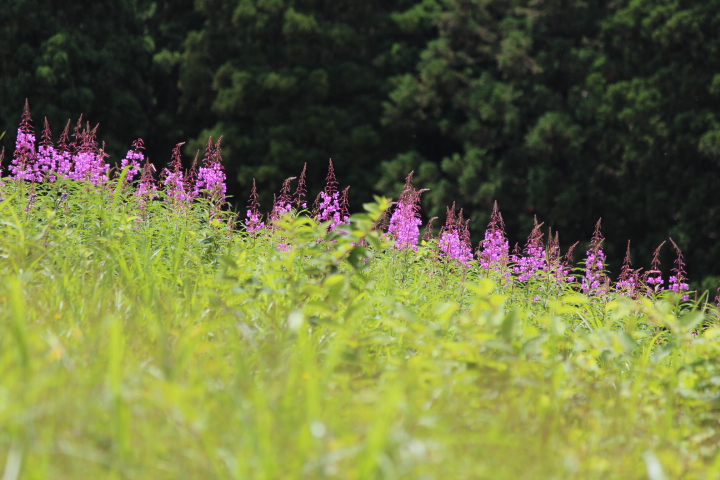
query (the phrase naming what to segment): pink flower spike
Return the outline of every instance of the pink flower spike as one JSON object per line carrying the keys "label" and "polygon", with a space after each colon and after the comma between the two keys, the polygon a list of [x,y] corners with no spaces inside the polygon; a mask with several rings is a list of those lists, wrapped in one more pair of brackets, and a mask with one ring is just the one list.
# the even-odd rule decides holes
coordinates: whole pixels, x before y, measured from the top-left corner
{"label": "pink flower spike", "polygon": [[347,223],[350,217],[344,213],[341,195],[337,188],[338,184],[336,180],[332,159],[330,160],[325,190],[320,193],[315,202],[315,217],[320,222],[331,222],[327,231],[332,231],[336,229],[338,225]]}
{"label": "pink flower spike", "polygon": [[37,161],[36,144],[36,138],[33,130],[28,100],[26,99],[23,113],[21,123],[18,130],[14,155],[10,165],[9,170],[14,178],[27,181],[38,182],[42,181],[42,177],[37,170],[36,159]]}
{"label": "pink flower spike", "polygon": [[298,184],[294,195],[294,199],[295,207],[299,210],[303,210],[307,209],[307,203],[305,197],[307,193],[306,184],[306,177],[307,163],[305,163],[302,171],[300,176],[298,180]]}
{"label": "pink flower spike", "polygon": [[546,254],[542,238],[543,234],[541,231],[542,223],[538,224],[535,218],[535,225],[528,238],[523,255],[512,255],[511,260],[514,264],[513,271],[518,277],[518,281],[527,281],[537,274],[546,267]]}
{"label": "pink flower spike", "polygon": [[460,264],[469,267],[473,257],[468,225],[469,221],[464,220],[462,210],[456,216],[455,211],[455,204],[453,203],[452,207],[447,209],[447,217],[445,226],[441,229],[440,238],[438,245],[441,255],[454,260]]}
{"label": "pink flower spike", "polygon": [[583,292],[589,295],[598,295],[608,292],[607,284],[608,280],[605,274],[605,256],[602,247],[604,239],[600,231],[601,225],[601,219],[599,219],[596,225],[594,233],[591,242],[590,249],[586,252],[585,271],[581,287]]}
{"label": "pink flower spike", "polygon": [[53,181],[56,179],[56,175],[58,155],[53,145],[51,132],[47,118],[44,119],[44,127],[38,152],[36,165],[37,175],[41,182],[44,178]]}
{"label": "pink flower spike", "polygon": [[663,284],[664,282],[660,268],[659,252],[666,242],[664,240],[656,249],[653,255],[653,259],[651,265],[651,269],[645,273],[644,278],[648,294],[658,293],[664,290]]}
{"label": "pink flower spike", "polygon": [[284,181],[280,191],[279,197],[276,196],[270,216],[271,223],[275,223],[283,216],[291,212],[292,210],[292,199],[290,195],[290,184],[296,177],[289,177]]}
{"label": "pink flower spike", "polygon": [[146,159],[142,151],[144,149],[143,140],[139,138],[132,143],[133,149],[128,151],[125,157],[121,161],[121,171],[127,167],[130,166],[126,179],[127,183],[131,183],[134,179],[141,171],[141,163]]}
{"label": "pink flower spike", "polygon": [[427,189],[419,190],[413,189],[412,182],[413,171],[406,178],[405,188],[401,194],[391,218],[387,233],[395,241],[394,248],[398,250],[403,250],[409,248],[417,250],[420,233],[419,228],[422,223],[419,213],[420,206],[419,205],[421,194]]}
{"label": "pink flower spike", "polygon": [[[509,243],[505,234],[505,228],[503,220],[498,208],[497,202],[495,202],[491,216],[491,220],[486,230],[484,239],[481,245],[478,255],[481,267],[485,269],[492,269],[498,271],[504,271],[507,266],[509,257]],[[509,276],[509,272],[505,273]]]}
{"label": "pink flower spike", "polygon": [[634,298],[637,294],[637,290],[640,283],[639,275],[637,270],[632,269],[630,251],[630,241],[628,241],[626,255],[621,270],[620,276],[615,285],[615,290],[622,296],[628,296]]}
{"label": "pink flower spike", "polygon": [[685,270],[684,258],[680,249],[671,237],[670,240],[676,252],[675,267],[671,270],[674,274],[669,279],[670,284],[668,289],[679,293],[682,295],[681,300],[689,300],[689,295],[685,294],[688,291],[689,287]]}
{"label": "pink flower spike", "polygon": [[209,137],[203,161],[197,173],[197,178],[193,192],[193,197],[198,197],[201,193],[210,199],[218,207],[226,201],[226,177],[223,170],[220,144],[223,137],[221,136],[215,144],[212,143],[212,137]]}
{"label": "pink flower spike", "polygon": [[176,145],[172,154],[172,160],[170,164],[170,168],[163,169],[162,173],[164,190],[166,195],[165,201],[169,203],[174,207],[186,207],[194,198],[182,168],[182,163],[180,149],[185,142],[181,142]]}
{"label": "pink flower spike", "polygon": [[261,221],[262,216],[259,211],[258,193],[257,191],[255,179],[253,179],[253,185],[248,203],[247,216],[245,223],[245,231],[251,234],[255,233],[265,228],[265,224]]}

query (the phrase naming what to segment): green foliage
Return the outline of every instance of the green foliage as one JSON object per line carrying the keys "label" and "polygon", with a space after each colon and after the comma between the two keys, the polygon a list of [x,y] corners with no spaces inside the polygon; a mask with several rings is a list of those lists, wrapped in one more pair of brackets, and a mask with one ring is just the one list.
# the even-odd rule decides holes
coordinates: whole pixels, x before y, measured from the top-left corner
{"label": "green foliage", "polygon": [[435,241],[424,242],[417,251],[391,249],[374,227],[390,204],[381,198],[334,232],[304,216],[286,215],[271,228],[252,235],[236,231],[206,203],[177,209],[162,201],[142,203],[121,179],[107,189],[64,181],[40,186],[8,181],[0,205],[0,369],[0,468],[11,478],[487,478],[653,478],[713,479],[720,472],[717,383],[720,336],[717,311],[702,304],[680,303],[672,294],[662,299],[590,298],[541,280],[514,284],[483,269],[438,261]]}

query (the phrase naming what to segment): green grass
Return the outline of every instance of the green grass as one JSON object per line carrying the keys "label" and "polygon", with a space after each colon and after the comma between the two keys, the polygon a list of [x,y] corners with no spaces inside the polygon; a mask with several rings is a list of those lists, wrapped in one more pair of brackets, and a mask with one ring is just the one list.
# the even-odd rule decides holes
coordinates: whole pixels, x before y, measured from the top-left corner
{"label": "green grass", "polygon": [[[431,244],[410,253],[390,250],[372,228],[386,201],[357,216],[351,233],[330,235],[306,217],[287,218],[277,230],[251,236],[229,229],[227,219],[211,219],[207,204],[173,212],[161,201],[141,207],[128,192],[67,182],[36,188],[7,181],[0,206],[0,467],[3,480],[103,478],[372,479],[711,479],[720,477],[719,440],[720,331],[715,310],[702,304],[679,304],[676,296],[659,299],[591,298],[548,284],[515,285],[477,267],[464,269],[436,260]],[[293,250],[278,251],[278,242],[291,242]]]}

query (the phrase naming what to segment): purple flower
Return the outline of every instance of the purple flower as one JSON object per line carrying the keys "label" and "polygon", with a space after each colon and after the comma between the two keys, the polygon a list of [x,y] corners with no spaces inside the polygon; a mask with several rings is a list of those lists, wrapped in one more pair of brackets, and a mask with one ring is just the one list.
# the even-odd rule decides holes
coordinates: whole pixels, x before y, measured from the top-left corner
{"label": "purple flower", "polygon": [[277,222],[281,217],[291,212],[292,210],[292,199],[290,193],[290,183],[297,177],[289,177],[284,181],[280,191],[279,197],[276,197],[273,206],[273,208],[270,214],[270,221],[273,223]]}
{"label": "purple flower", "polygon": [[[505,228],[503,220],[498,208],[497,202],[495,202],[491,216],[491,220],[486,230],[484,239],[480,246],[479,259],[481,267],[485,269],[492,269],[498,271],[504,271],[508,263],[509,253],[509,243],[505,234]],[[509,276],[509,271],[505,273]]]}
{"label": "purple flower", "polygon": [[307,193],[306,186],[306,177],[307,163],[305,163],[303,169],[299,178],[297,187],[294,196],[294,202],[298,210],[303,210],[307,209],[307,203],[305,197]]}
{"label": "purple flower", "polygon": [[[335,176],[332,160],[330,160],[325,189],[320,193],[315,202],[315,217],[320,222],[331,222],[327,231],[332,231],[336,229],[338,225],[347,223],[350,215],[346,214],[347,206],[343,204],[343,200],[340,193],[337,189],[337,182]],[[346,195],[344,200],[347,201]]]}
{"label": "purple flower", "polygon": [[126,178],[127,183],[131,183],[141,170],[140,164],[146,159],[142,151],[144,149],[143,140],[139,138],[132,144],[134,150],[129,150],[126,155],[121,161],[121,171],[130,165]]}
{"label": "purple flower", "polygon": [[647,288],[648,294],[658,293],[664,290],[663,284],[664,280],[662,277],[662,273],[660,270],[659,252],[666,242],[664,240],[656,249],[653,255],[653,259],[651,263],[651,268],[644,276],[644,282]]}
{"label": "purple flower", "polygon": [[171,169],[165,168],[162,173],[164,189],[166,196],[165,201],[169,203],[174,207],[184,207],[188,205],[194,197],[189,184],[191,183],[186,177],[182,169],[182,165],[180,149],[184,142],[177,144],[172,153],[172,160],[170,165]]}
{"label": "purple flower", "polygon": [[74,167],[74,161],[73,156],[70,150],[69,141],[69,136],[70,122],[69,119],[62,133],[55,152],[56,157],[55,162],[57,174],[68,179]]}
{"label": "purple flower", "polygon": [[518,277],[518,281],[527,281],[537,274],[546,267],[546,254],[542,239],[543,235],[540,229],[542,225],[537,223],[537,219],[535,219],[535,225],[528,238],[523,255],[512,255],[511,260],[514,264],[513,271]]}
{"label": "purple flower", "polygon": [[572,254],[577,244],[572,245],[566,254],[563,261],[560,249],[559,236],[557,232],[553,236],[551,231],[549,238],[547,256],[547,265],[544,267],[549,277],[554,278],[559,284],[573,282],[575,278],[571,274],[571,269],[570,264],[572,260]]}
{"label": "purple flower", "polygon": [[391,218],[387,233],[394,241],[394,248],[398,250],[403,250],[409,248],[417,250],[420,232],[419,228],[422,223],[419,213],[419,206],[420,196],[426,190],[415,190],[412,185],[412,181],[413,171],[407,176],[404,189],[401,194]]}
{"label": "purple flower", "polygon": [[583,292],[590,295],[594,295],[602,294],[607,292],[607,278],[605,274],[605,257],[602,246],[604,239],[600,231],[601,223],[601,219],[598,221],[591,241],[590,248],[586,253],[587,257],[585,263],[585,274],[583,278],[581,287]]}
{"label": "purple flower", "polygon": [[469,267],[473,257],[468,225],[469,221],[463,220],[462,209],[456,216],[455,211],[455,203],[453,206],[447,210],[447,218],[445,226],[441,230],[440,239],[438,245],[441,255],[454,260],[463,265]]}
{"label": "purple flower", "polygon": [[88,181],[95,185],[99,185],[108,181],[109,175],[109,167],[105,161],[107,155],[104,150],[104,146],[99,149],[95,138],[98,126],[90,130],[89,125],[79,134],[76,128],[76,138],[80,137],[81,142],[78,151],[74,156],[73,161],[73,170],[69,173],[69,177],[78,181]]}
{"label": "purple flower", "polygon": [[53,182],[56,178],[56,174],[58,157],[58,153],[55,149],[52,142],[52,136],[47,118],[45,118],[43,131],[36,162],[36,172],[40,182],[44,177]]}
{"label": "purple flower", "polygon": [[214,145],[212,142],[212,137],[209,137],[202,166],[199,168],[194,188],[193,195],[198,197],[202,191],[214,204],[218,206],[225,202],[226,197],[226,178],[222,164],[222,158],[220,154],[220,144],[222,139],[222,135]]}
{"label": "purple flower", "polygon": [[14,155],[9,168],[14,178],[21,180],[34,181],[42,181],[42,177],[37,173],[36,162],[37,155],[35,150],[36,142],[30,113],[28,100],[26,99],[22,120],[18,130]]}
{"label": "purple flower", "polygon": [[157,198],[157,191],[158,187],[153,174],[155,170],[154,166],[150,162],[146,160],[145,164],[142,170],[141,178],[135,193],[135,196],[140,198],[141,203]]}
{"label": "purple flower", "polygon": [[688,291],[689,287],[686,276],[684,259],[681,251],[675,242],[670,237],[670,240],[674,247],[677,255],[675,262],[675,266],[671,271],[675,273],[669,279],[669,290],[682,294],[682,300],[688,300],[690,296],[684,293]]}
{"label": "purple flower", "polygon": [[253,179],[253,185],[248,203],[247,216],[245,223],[245,231],[251,234],[255,233],[265,228],[265,224],[261,221],[262,216],[259,211],[258,193],[256,186],[255,179]]}
{"label": "purple flower", "polygon": [[637,270],[632,269],[630,251],[630,240],[628,244],[625,258],[621,270],[620,276],[615,285],[615,290],[622,296],[628,296],[633,298],[637,295],[638,287],[640,283],[638,272]]}

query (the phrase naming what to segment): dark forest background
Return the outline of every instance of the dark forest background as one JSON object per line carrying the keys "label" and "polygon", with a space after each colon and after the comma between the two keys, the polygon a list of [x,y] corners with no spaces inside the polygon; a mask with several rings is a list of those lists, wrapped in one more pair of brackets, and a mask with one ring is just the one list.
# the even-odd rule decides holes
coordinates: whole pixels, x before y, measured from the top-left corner
{"label": "dark forest background", "polygon": [[[564,244],[590,240],[596,220],[601,216],[608,256],[617,270],[630,239],[635,266],[649,265],[654,248],[670,235],[684,250],[691,279],[713,289],[720,271],[720,0],[171,0],[96,0],[90,3],[47,0],[5,0],[0,8],[0,131],[8,131],[2,145],[12,151],[25,97],[29,99],[37,130],[46,115],[57,137],[69,118],[83,117],[100,125],[99,133],[115,161],[122,157],[135,137],[144,138],[151,161],[164,166],[174,145],[185,140],[188,163],[209,135],[223,135],[223,154],[233,201],[244,205],[255,177],[266,209],[285,178],[298,175],[307,161],[313,195],[323,186],[329,157],[334,161],[341,186],[351,185],[351,205],[356,209],[376,192],[396,197],[407,173],[414,169],[416,186],[431,189],[424,196],[424,214],[441,217],[452,202],[463,208],[477,237],[484,231],[494,200],[498,201],[512,241],[524,242],[535,218],[559,233]],[[665,248],[664,269],[672,268],[671,249]]]}

